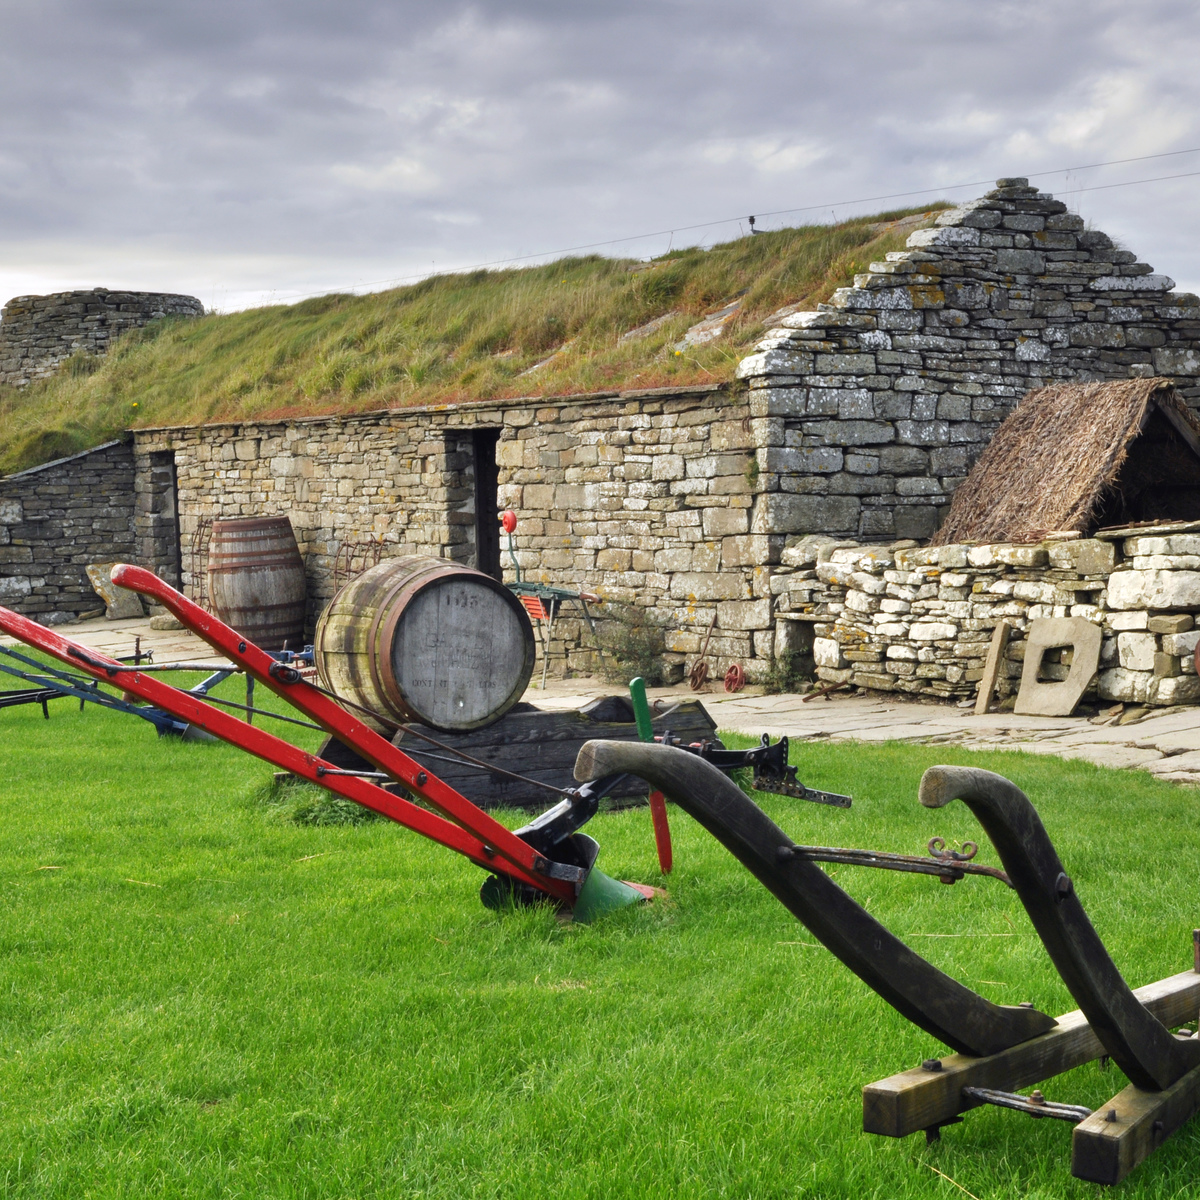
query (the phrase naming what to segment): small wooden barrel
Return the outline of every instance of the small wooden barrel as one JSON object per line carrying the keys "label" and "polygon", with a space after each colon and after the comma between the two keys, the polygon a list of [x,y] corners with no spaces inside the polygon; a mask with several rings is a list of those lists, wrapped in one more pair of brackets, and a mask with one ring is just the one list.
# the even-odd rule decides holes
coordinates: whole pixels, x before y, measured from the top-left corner
{"label": "small wooden barrel", "polygon": [[209,595],[215,616],[265,650],[289,649],[297,651],[303,648],[306,610],[306,583],[304,565],[288,517],[287,516],[221,520],[213,521],[207,572]]}
{"label": "small wooden barrel", "polygon": [[[529,683],[537,653],[530,619],[512,592],[488,575],[448,560],[427,556],[405,556],[380,563],[341,588],[318,622],[314,640],[315,661],[322,684],[340,696],[399,722],[415,721],[443,731],[467,731],[483,727],[501,718],[520,698]],[[355,708],[354,715],[382,729]]]}

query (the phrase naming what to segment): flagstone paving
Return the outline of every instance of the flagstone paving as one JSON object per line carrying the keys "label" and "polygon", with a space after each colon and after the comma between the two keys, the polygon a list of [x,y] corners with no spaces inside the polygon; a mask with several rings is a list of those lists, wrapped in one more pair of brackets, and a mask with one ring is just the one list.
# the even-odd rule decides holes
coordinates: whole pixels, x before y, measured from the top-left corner
{"label": "flagstone paving", "polygon": [[[719,682],[698,695],[685,686],[649,689],[650,698],[662,707],[685,699],[700,698],[721,729],[749,734],[866,742],[900,741],[959,745],[979,749],[1004,749],[1086,760],[1105,767],[1145,769],[1161,779],[1200,786],[1200,706],[1159,709],[1109,709],[1096,718],[1019,716],[999,711],[976,717],[972,707],[923,702],[873,693],[868,695],[836,693],[806,701],[796,694],[766,695],[754,687],[737,694],[724,693]],[[150,630],[149,619],[116,621],[99,619],[63,627],[63,634],[110,655],[131,655],[139,635],[142,651],[153,650],[155,662],[187,661],[210,662],[220,657],[190,632]],[[571,708],[622,689],[595,679],[550,680],[546,691],[531,686],[524,700],[545,708]],[[11,686],[0,677],[0,688]]]}

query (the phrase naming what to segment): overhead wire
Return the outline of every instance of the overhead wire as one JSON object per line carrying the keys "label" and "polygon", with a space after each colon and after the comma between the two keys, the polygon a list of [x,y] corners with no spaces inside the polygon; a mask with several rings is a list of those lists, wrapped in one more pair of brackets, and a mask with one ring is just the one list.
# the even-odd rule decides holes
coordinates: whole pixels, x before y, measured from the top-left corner
{"label": "overhead wire", "polygon": [[[733,217],[665,229],[553,250],[530,253],[450,269],[447,274],[460,274],[539,259],[553,259],[559,256],[647,239],[737,223],[745,218]],[[951,184],[940,184],[920,189],[762,212],[761,217],[782,216],[875,202],[924,196],[994,183],[994,178]],[[1028,173],[1024,178],[1030,179],[1196,153],[1200,153],[1200,147],[1185,149]],[[410,275],[357,283],[306,293],[285,292],[274,295],[300,300],[348,289],[396,285],[419,281],[432,275],[428,271]],[[1072,193],[1116,188],[1197,176],[1200,171],[1075,188]]]}

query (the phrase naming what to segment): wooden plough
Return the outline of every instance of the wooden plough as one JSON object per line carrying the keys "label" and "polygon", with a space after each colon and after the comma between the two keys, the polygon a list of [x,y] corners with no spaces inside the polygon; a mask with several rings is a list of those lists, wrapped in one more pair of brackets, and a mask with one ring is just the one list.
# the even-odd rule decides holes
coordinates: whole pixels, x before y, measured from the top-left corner
{"label": "wooden plough", "polygon": [[[796,845],[741,790],[702,760],[661,745],[593,741],[582,747],[575,774],[582,782],[620,770],[640,776],[688,812],[729,849],[830,951],[899,1012],[955,1052],[863,1088],[864,1131],[897,1138],[924,1131],[931,1140],[969,1110],[988,1103],[1073,1122],[1071,1173],[1082,1179],[1113,1185],[1141,1162],[1200,1107],[1200,1035],[1172,1030],[1200,1014],[1200,948],[1191,969],[1135,990],[1129,989],[1095,930],[1031,802],[1013,783],[991,772],[961,767],[932,766],[921,780],[920,801],[934,809],[959,799],[968,805],[993,842],[1005,870],[975,866],[969,853],[954,855],[933,839],[930,858]],[[825,861],[936,874],[948,883],[967,874],[993,874],[1015,890],[1056,967],[1080,1009],[1054,1019],[1028,1005],[998,1006],[933,966],[875,920],[816,864]],[[1039,1091],[1025,1097],[1016,1091],[1105,1055],[1130,1079],[1130,1084],[1094,1113],[1080,1106],[1047,1103]]]}

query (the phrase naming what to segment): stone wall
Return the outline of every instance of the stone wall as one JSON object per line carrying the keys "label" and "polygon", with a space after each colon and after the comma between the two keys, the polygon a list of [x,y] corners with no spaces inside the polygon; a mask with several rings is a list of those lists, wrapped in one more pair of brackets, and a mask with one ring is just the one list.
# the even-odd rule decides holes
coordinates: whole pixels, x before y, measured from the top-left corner
{"label": "stone wall", "polygon": [[[1019,683],[1029,622],[1042,617],[1080,616],[1101,626],[1103,633],[1100,668],[1092,693],[1103,699],[1162,705],[1200,701],[1200,684],[1193,662],[1200,608],[1200,525],[1184,532],[1122,538],[1048,541],[1038,545],[865,546],[807,537],[785,551],[772,585],[781,612],[811,623],[817,677],[826,682],[953,699],[974,697],[993,630],[1004,619],[1014,630],[997,690],[1001,698],[1015,693]],[[1046,664],[1044,678],[1065,678],[1066,662]]]}
{"label": "stone wall", "polygon": [[[740,366],[738,385],[467,403],[371,414],[136,431],[135,556],[197,595],[205,559],[197,532],[213,517],[289,514],[306,558],[312,618],[332,594],[337,559],[429,553],[474,564],[477,515],[475,455],[495,435],[499,506],[516,509],[518,557],[525,576],[639,606],[664,625],[673,666],[696,654],[711,624],[711,669],[740,661],[753,681],[767,675],[776,645],[804,656],[815,645],[811,625],[825,629],[815,641],[838,643],[828,670],[878,676],[878,684],[950,696],[969,695],[992,621],[1009,605],[1020,621],[1034,608],[1107,610],[1105,571],[1136,569],[1119,559],[1098,571],[1060,564],[1024,546],[984,563],[985,548],[958,549],[962,564],[914,546],[934,532],[952,492],[1015,402],[1031,388],[1055,381],[1161,375],[1173,378],[1188,403],[1200,408],[1200,299],[1171,292],[1171,282],[1021,180],[1004,180],[987,196],[944,214],[814,312],[792,312]],[[842,559],[818,560],[803,536],[817,533],[879,544],[869,567],[862,546],[836,549],[871,586],[834,578]],[[553,662],[585,670],[595,662],[577,621],[568,616],[558,626]],[[1184,685],[1132,681],[1159,696]],[[1111,634],[1164,632],[1116,625],[1103,615]]]}
{"label": "stone wall", "polygon": [[62,623],[84,614],[99,615],[105,608],[84,573],[87,563],[133,558],[134,462],[131,445],[117,440],[89,451],[0,479],[0,604],[48,624]]}
{"label": "stone wall", "polygon": [[55,373],[61,362],[77,352],[103,356],[119,334],[165,316],[197,317],[203,315],[203,307],[197,299],[184,295],[138,292],[113,292],[103,289],[13,298],[0,311],[0,384],[20,386]]}
{"label": "stone wall", "polygon": [[[756,529],[755,430],[743,397],[715,387],[388,411],[364,416],[136,431],[141,560],[163,571],[165,550],[151,530],[150,511],[168,512],[152,474],[174,469],[184,588],[196,595],[204,562],[190,550],[197,526],[205,519],[287,513],[307,563],[311,617],[332,597],[335,561],[343,547],[379,540],[384,558],[422,552],[475,563],[475,499],[472,432],[498,429],[499,505],[518,512],[517,557],[526,578],[601,593],[606,599],[637,605],[666,626],[670,660],[680,667],[716,618],[710,653],[719,660],[747,662],[752,673],[767,670],[773,636],[768,560],[783,543]],[[592,665],[579,622],[568,609],[555,627],[554,667]],[[506,547],[502,558],[507,581],[515,578]]]}
{"label": "stone wall", "polygon": [[904,251],[890,253],[816,311],[788,315],[738,367],[751,389],[750,407],[763,432],[758,456],[766,525],[777,534],[829,533],[865,539],[927,538],[937,529],[951,494],[1004,418],[1027,390],[1050,383],[1162,375],[1173,379],[1192,408],[1200,406],[1200,298],[1172,292],[1173,283],[1067,211],[1064,204],[1027,186],[1025,179],[1003,179],[985,197],[939,215],[935,226],[912,233]]}

